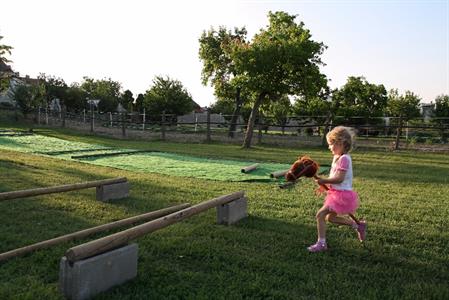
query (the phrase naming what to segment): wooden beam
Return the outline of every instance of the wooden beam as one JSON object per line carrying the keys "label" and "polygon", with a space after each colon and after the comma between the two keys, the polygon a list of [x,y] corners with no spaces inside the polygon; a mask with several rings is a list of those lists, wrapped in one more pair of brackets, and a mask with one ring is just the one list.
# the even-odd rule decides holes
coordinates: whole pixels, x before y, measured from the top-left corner
{"label": "wooden beam", "polygon": [[0,201],[19,198],[35,196],[45,194],[64,192],[82,189],[117,183],[126,182],[128,178],[122,177],[117,178],[92,181],[81,183],[72,184],[57,186],[40,188],[24,190],[15,191],[7,192],[0,193]]}
{"label": "wooden beam", "polygon": [[244,190],[226,195],[206,201],[182,210],[157,219],[131,228],[87,243],[73,247],[67,250],[65,254],[69,262],[72,263],[113,249],[125,245],[130,241],[144,235],[165,227],[211,208],[220,205],[225,204],[244,197]]}
{"label": "wooden beam", "polygon": [[29,253],[37,250],[42,249],[75,239],[80,239],[90,235],[120,227],[133,224],[139,222],[153,220],[174,212],[184,209],[190,206],[190,204],[183,204],[174,206],[147,213],[124,219],[90,228],[76,232],[40,242],[30,245],[6,252],[0,254],[0,261],[2,261]]}

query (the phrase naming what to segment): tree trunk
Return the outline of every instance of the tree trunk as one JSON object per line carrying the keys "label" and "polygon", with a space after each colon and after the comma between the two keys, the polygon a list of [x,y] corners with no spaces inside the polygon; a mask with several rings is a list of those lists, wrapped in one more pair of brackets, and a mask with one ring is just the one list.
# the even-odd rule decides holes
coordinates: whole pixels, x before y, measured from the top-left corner
{"label": "tree trunk", "polygon": [[228,135],[231,139],[232,138],[234,137],[234,133],[236,130],[236,125],[238,117],[239,116],[242,103],[240,96],[241,92],[241,88],[237,88],[236,92],[235,101],[236,106],[234,110],[233,114],[231,118],[231,123],[229,129]]}
{"label": "tree trunk", "polygon": [[252,139],[255,120],[257,116],[260,105],[266,94],[267,93],[263,92],[259,96],[253,106],[248,122],[245,137],[242,148],[250,148],[251,146],[251,141]]}
{"label": "tree trunk", "polygon": [[393,149],[398,150],[399,148],[400,138],[402,131],[403,122],[402,120],[402,116],[400,116],[399,119],[399,124],[397,128],[397,133],[395,143],[395,148]]}
{"label": "tree trunk", "polygon": [[332,114],[328,113],[328,114],[325,120],[324,128],[323,132],[322,141],[321,143],[323,147],[327,146],[327,138],[326,136],[329,131],[330,123],[332,118]]}

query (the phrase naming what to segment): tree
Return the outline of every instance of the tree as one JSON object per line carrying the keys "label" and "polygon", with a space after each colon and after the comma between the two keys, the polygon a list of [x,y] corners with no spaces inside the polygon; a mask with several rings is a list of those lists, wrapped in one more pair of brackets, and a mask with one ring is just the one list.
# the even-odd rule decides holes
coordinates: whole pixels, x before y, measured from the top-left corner
{"label": "tree", "polygon": [[24,115],[29,113],[35,110],[40,106],[44,105],[46,103],[45,98],[45,93],[42,84],[34,85],[21,84],[16,87],[13,92],[13,98],[19,106]]}
{"label": "tree", "polygon": [[67,88],[65,94],[64,103],[68,109],[76,111],[80,111],[86,108],[86,103],[87,93],[82,89],[78,83],[73,83],[68,87]]}
{"label": "tree", "polygon": [[109,78],[107,79],[97,80],[87,77],[83,77],[83,81],[80,87],[86,94],[89,99],[99,99],[100,101],[98,107],[100,111],[116,111],[117,106],[119,102],[121,94],[121,84]]}
{"label": "tree", "polygon": [[143,102],[144,104],[144,95],[140,93],[136,98],[135,102],[133,103],[135,107],[135,111],[142,112],[144,106]]}
{"label": "tree", "polygon": [[230,80],[236,77],[236,72],[231,55],[231,48],[234,43],[245,43],[247,31],[244,27],[240,28],[234,28],[233,32],[223,27],[219,27],[218,31],[212,28],[208,32],[204,31],[199,41],[200,43],[199,57],[203,62],[202,77],[202,81],[205,86],[210,81],[215,90],[215,95],[222,100],[234,98],[234,106],[228,134],[231,139],[234,135],[237,119],[241,109],[243,102],[241,93],[242,89],[241,83]]}
{"label": "tree", "polygon": [[255,120],[260,106],[264,99],[271,101],[277,99],[282,95],[299,95],[310,96],[317,95],[327,84],[326,76],[320,73],[319,66],[323,64],[320,57],[326,46],[312,40],[310,32],[304,27],[304,23],[295,23],[296,16],[291,16],[284,12],[269,12],[269,24],[266,29],[262,29],[259,33],[255,35],[251,43],[233,42],[230,55],[236,70],[236,75],[233,81],[246,83],[244,87],[257,94],[249,119],[243,147],[250,148]]}
{"label": "tree", "polygon": [[369,83],[364,77],[354,77],[350,76],[345,85],[333,93],[333,99],[340,104],[337,114],[344,116],[346,118],[357,116],[363,117],[365,123],[368,123],[368,118],[378,117],[382,116],[387,104],[387,91],[383,85],[377,85]]}
{"label": "tree", "polygon": [[398,90],[393,88],[388,95],[388,101],[387,108],[389,115],[398,118],[397,132],[395,144],[395,150],[399,149],[400,136],[402,132],[403,122],[411,119],[420,115],[419,105],[421,98],[410,91],[406,91],[404,95],[399,95]]}
{"label": "tree", "polygon": [[[0,69],[0,92],[1,92],[8,89],[11,75],[12,72]],[[11,55],[11,50],[14,48],[8,45],[0,44],[0,65],[4,65],[6,70],[6,63],[11,62],[11,61],[6,58],[6,54]],[[3,39],[3,36],[0,36],[0,40]]]}
{"label": "tree", "polygon": [[38,77],[40,83],[42,84],[42,88],[44,92],[44,96],[47,107],[53,99],[58,99],[64,102],[66,95],[67,89],[67,85],[62,78],[58,78],[54,76],[49,76],[41,72]]}
{"label": "tree", "polygon": [[269,115],[273,116],[275,123],[281,127],[282,133],[283,135],[285,132],[285,127],[288,121],[288,116],[291,114],[292,110],[292,106],[290,100],[287,95],[281,97],[276,101],[270,102],[268,107],[266,110],[267,115]]}
{"label": "tree", "polygon": [[130,90],[125,90],[121,96],[120,101],[120,102],[125,109],[130,110],[132,109],[132,107],[134,100],[132,92]]}
{"label": "tree", "polygon": [[440,127],[440,135],[441,133],[442,142],[447,143],[448,134],[449,118],[449,95],[439,95],[435,100],[435,112],[434,110],[435,121]]}
{"label": "tree", "polygon": [[153,86],[144,93],[144,106],[149,114],[161,114],[165,111],[166,114],[182,115],[191,112],[193,109],[193,99],[187,91],[179,81],[171,79],[167,76],[166,79],[157,75],[153,81]]}

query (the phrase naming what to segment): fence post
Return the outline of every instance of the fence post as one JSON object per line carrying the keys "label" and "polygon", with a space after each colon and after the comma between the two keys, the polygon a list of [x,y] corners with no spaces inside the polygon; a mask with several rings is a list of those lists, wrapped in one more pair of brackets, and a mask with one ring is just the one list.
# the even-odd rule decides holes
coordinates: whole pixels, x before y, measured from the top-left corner
{"label": "fence post", "polygon": [[126,112],[122,112],[121,114],[122,124],[122,136],[125,137],[126,135]]}
{"label": "fence post", "polygon": [[261,144],[262,140],[262,117],[260,117],[258,121],[258,144]]}
{"label": "fence post", "polygon": [[206,141],[209,142],[211,141],[211,129],[210,114],[210,110],[208,107],[207,112],[207,126]]}
{"label": "fence post", "polygon": [[165,129],[166,131],[165,124],[165,109],[162,113],[161,129],[161,138],[164,142],[165,140]]}
{"label": "fence post", "polygon": [[38,109],[38,120],[37,118],[38,125],[40,125],[41,113],[41,107],[39,104]]}
{"label": "fence post", "polygon": [[48,108],[46,105],[45,112],[45,121],[47,126],[49,124],[48,115]]}
{"label": "fence post", "polygon": [[143,108],[143,112],[142,127],[142,131],[146,130],[145,129],[145,116],[146,118],[145,113],[145,108]]}
{"label": "fence post", "polygon": [[113,125],[113,121],[112,112],[109,112],[110,126],[112,129]]}
{"label": "fence post", "polygon": [[84,108],[83,111],[83,123],[86,123],[86,113]]}
{"label": "fence post", "polygon": [[65,127],[66,113],[66,106],[64,105],[62,105],[62,122],[61,126],[64,128]]}
{"label": "fence post", "polygon": [[90,106],[91,110],[91,127],[90,132],[94,132],[94,112],[93,105],[91,102]]}

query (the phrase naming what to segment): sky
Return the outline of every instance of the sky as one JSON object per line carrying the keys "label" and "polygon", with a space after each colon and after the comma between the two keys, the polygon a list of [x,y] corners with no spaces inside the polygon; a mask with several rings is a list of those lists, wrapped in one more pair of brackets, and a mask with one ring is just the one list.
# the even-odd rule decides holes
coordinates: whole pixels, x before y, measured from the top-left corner
{"label": "sky", "polygon": [[215,102],[212,87],[203,85],[201,81],[202,63],[198,55],[200,37],[203,31],[224,26],[229,29],[236,27],[246,27],[249,39],[268,25],[268,12],[283,11],[296,16],[296,22],[304,22],[314,41],[322,42],[328,47],[321,57],[325,65],[320,69],[328,77],[330,88],[341,88],[350,76],[364,76],[369,83],[382,84],[389,90],[394,88],[403,94],[407,89],[420,96],[425,103],[433,101],[439,94],[449,95],[449,0],[333,0],[283,0],[277,1],[249,0],[74,0],[0,0],[0,36],[4,37],[0,43],[14,47],[7,58],[13,61],[12,68],[22,76],[36,77],[41,73],[62,78],[66,83],[81,82],[84,76],[96,79],[110,79],[120,82],[124,90],[129,89],[136,96],[152,87],[155,76],[163,76],[180,81],[196,102],[203,106],[208,106]]}

